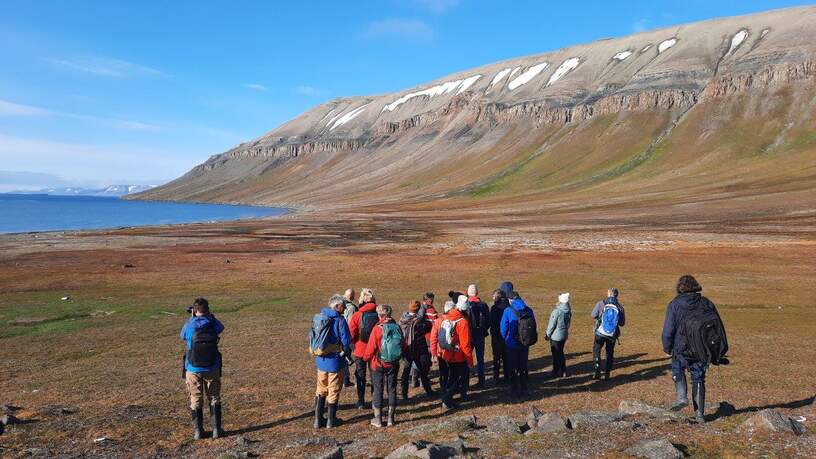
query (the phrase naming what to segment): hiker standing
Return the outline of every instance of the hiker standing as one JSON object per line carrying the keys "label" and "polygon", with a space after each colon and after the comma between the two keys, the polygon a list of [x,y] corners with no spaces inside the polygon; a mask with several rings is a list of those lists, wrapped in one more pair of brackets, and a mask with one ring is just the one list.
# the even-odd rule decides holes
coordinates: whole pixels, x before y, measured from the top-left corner
{"label": "hiker standing", "polygon": [[409,379],[414,368],[418,368],[418,376],[425,391],[429,396],[434,394],[428,375],[431,364],[429,349],[426,339],[426,334],[430,328],[429,324],[424,317],[419,316],[420,308],[420,303],[416,300],[409,302],[407,310],[401,319],[399,325],[401,329],[404,341],[404,348],[401,379],[401,395],[404,402],[408,400]]}
{"label": "hiker standing", "polygon": [[387,426],[393,426],[395,422],[395,413],[397,402],[397,379],[399,371],[400,360],[403,354],[403,337],[400,327],[392,318],[392,308],[388,305],[379,305],[376,309],[379,319],[371,334],[365,349],[364,360],[370,363],[372,374],[373,398],[372,403],[374,416],[370,424],[376,427],[382,427],[382,414],[383,392],[387,390],[388,396]]}
{"label": "hiker standing", "polygon": [[[347,324],[350,323],[351,319],[358,308],[358,305],[354,302],[355,292],[354,288],[349,288],[344,292],[343,299],[345,306],[345,310],[343,315]],[[352,387],[352,383],[350,379],[350,371],[345,371],[343,375],[343,387]]]}
{"label": "hiker standing", "polygon": [[348,373],[346,360],[345,356],[350,354],[351,339],[347,323],[343,315],[345,310],[344,298],[338,294],[331,297],[327,306],[314,316],[312,328],[310,334],[310,349],[315,358],[315,364],[317,368],[317,379],[315,401],[315,411],[314,428],[319,428],[323,425],[325,408],[328,407],[328,416],[325,421],[325,427],[332,428],[340,424],[340,420],[336,416],[343,377]]}
{"label": "hiker standing", "polygon": [[570,294],[567,292],[559,295],[558,302],[555,306],[550,316],[545,338],[550,342],[553,362],[553,370],[551,376],[555,378],[568,376],[566,369],[566,360],[564,350],[565,344],[568,338],[571,316]]}
{"label": "hiker standing", "polygon": [[449,373],[449,367],[447,361],[442,358],[442,349],[438,344],[438,336],[442,325],[446,319],[448,314],[455,306],[452,301],[446,301],[443,309],[443,313],[439,314],[433,325],[429,339],[429,345],[432,361],[438,363],[440,391],[444,392],[447,388]]}
{"label": "hiker standing", "polygon": [[185,365],[185,380],[190,396],[191,416],[194,428],[194,439],[199,440],[204,436],[203,425],[203,404],[205,399],[209,401],[212,427],[212,438],[218,438],[223,435],[221,424],[221,371],[222,361],[218,346],[219,337],[224,329],[223,324],[210,313],[208,301],[204,298],[197,298],[190,310],[192,315],[182,328],[180,338],[186,342]]}
{"label": "hiker standing", "polygon": [[505,343],[501,333],[500,325],[504,311],[509,305],[509,295],[513,290],[513,286],[511,282],[506,281],[501,284],[501,287],[493,292],[493,304],[490,310],[490,319],[491,323],[490,328],[491,344],[493,359],[493,380],[495,385],[499,384],[499,378],[501,370],[504,369],[504,382],[509,384],[509,376],[506,366],[506,354]]}
{"label": "hiker standing", "polygon": [[528,392],[528,369],[529,347],[537,342],[537,334],[535,317],[533,312],[519,296],[517,292],[512,292],[510,306],[505,309],[500,326],[501,333],[505,341],[507,357],[507,369],[510,373],[511,383],[511,394],[515,397],[525,396]]}
{"label": "hiker standing", "polygon": [[446,314],[437,328],[436,334],[432,334],[432,348],[437,349],[439,353],[440,367],[443,360],[448,367],[448,374],[442,398],[442,406],[445,410],[455,407],[453,397],[458,391],[463,402],[467,396],[467,380],[469,373],[469,369],[473,364],[473,347],[471,342],[470,327],[466,319],[468,305],[466,296],[457,296],[461,302]]}
{"label": "hiker standing", "polygon": [[662,334],[662,341],[664,352],[672,357],[672,377],[674,381],[677,401],[670,408],[676,412],[688,405],[686,378],[686,370],[690,373],[692,381],[692,400],[695,413],[695,420],[699,423],[704,423],[706,390],[705,385],[705,377],[709,364],[727,363],[725,356],[728,346],[724,328],[716,306],[699,292],[703,289],[692,275],[684,275],[679,278],[676,288],[677,296],[668,304]]}
{"label": "hiker standing", "polygon": [[365,398],[367,363],[363,358],[370,335],[375,326],[378,322],[379,318],[376,310],[377,306],[373,291],[368,288],[361,289],[359,302],[360,306],[353,316],[349,324],[349,328],[353,345],[353,358],[355,365],[355,379],[357,394],[357,400],[356,405],[357,409],[361,410],[365,408]]}
{"label": "hiker standing", "polygon": [[478,382],[476,388],[483,388],[485,381],[485,338],[489,335],[490,329],[490,312],[487,305],[478,296],[479,293],[478,288],[474,283],[468,286],[468,321],[471,328],[471,337],[473,345],[476,362]]}
{"label": "hiker standing", "polygon": [[[590,316],[595,320],[593,352],[594,366],[594,372],[593,379],[601,379],[608,380],[613,366],[615,346],[621,332],[620,327],[625,326],[625,311],[623,306],[618,300],[619,290],[613,287],[607,290],[607,298],[596,303]],[[606,351],[604,366],[601,365],[601,350],[604,346]]]}

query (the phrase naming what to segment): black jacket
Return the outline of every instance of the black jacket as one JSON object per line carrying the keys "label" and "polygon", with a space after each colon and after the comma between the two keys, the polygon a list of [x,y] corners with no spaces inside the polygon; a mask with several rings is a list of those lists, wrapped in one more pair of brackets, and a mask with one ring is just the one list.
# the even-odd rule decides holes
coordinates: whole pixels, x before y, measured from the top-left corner
{"label": "black jacket", "polygon": [[668,304],[664,324],[662,335],[662,344],[665,353],[673,355],[681,353],[685,349],[687,345],[685,336],[678,332],[681,322],[686,314],[690,311],[700,308],[712,308],[719,315],[715,305],[709,300],[698,292],[689,292],[677,296]]}
{"label": "black jacket", "polygon": [[501,333],[500,326],[504,311],[509,305],[509,301],[506,299],[502,299],[492,305],[490,309],[490,332],[491,336],[501,339]]}

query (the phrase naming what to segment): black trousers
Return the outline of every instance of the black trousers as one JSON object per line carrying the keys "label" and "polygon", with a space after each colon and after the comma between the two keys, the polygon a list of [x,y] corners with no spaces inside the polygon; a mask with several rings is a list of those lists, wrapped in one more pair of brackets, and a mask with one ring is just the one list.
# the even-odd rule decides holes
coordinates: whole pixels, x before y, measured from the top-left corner
{"label": "black trousers", "polygon": [[450,371],[448,363],[440,357],[437,360],[439,368],[439,375],[440,391],[446,391],[447,387]]}
{"label": "black trousers", "polygon": [[[593,348],[593,357],[596,370],[606,373],[610,373],[612,369],[614,361],[614,352],[616,341],[615,339],[596,335],[595,338]],[[601,348],[605,346],[605,355],[606,359],[603,366],[601,366]]]}
{"label": "black trousers", "polygon": [[528,385],[528,367],[529,347],[523,347],[518,349],[507,347],[507,369],[510,374],[511,386],[511,390],[514,395],[526,393]]}
{"label": "black trousers", "polygon": [[504,372],[504,378],[505,382],[509,382],[509,377],[506,364],[507,357],[506,354],[506,345],[504,339],[500,336],[491,335],[491,343],[493,358],[493,376],[495,380],[498,380],[502,369]]}
{"label": "black trousers", "polygon": [[413,368],[418,368],[418,376],[424,390],[429,394],[433,393],[428,375],[431,366],[430,355],[425,354],[418,357],[405,356],[402,362],[402,369],[400,382],[401,386],[401,392],[404,399],[407,399],[408,391]]}
{"label": "black trousers", "polygon": [[355,364],[355,378],[358,401],[358,403],[364,403],[365,400],[366,376],[368,365],[362,358],[353,355],[353,359]]}
{"label": "black trousers", "polygon": [[466,394],[466,386],[469,375],[469,369],[467,363],[463,362],[452,362],[447,363],[448,371],[448,377],[446,386],[441,400],[448,405],[452,404],[455,393]]}
{"label": "black trousers", "polygon": [[551,340],[550,342],[553,361],[553,376],[556,377],[564,376],[566,373],[566,360],[564,350],[566,340],[561,341],[557,341]]}
{"label": "black trousers", "polygon": [[372,372],[373,397],[372,404],[373,408],[380,409],[383,407],[383,392],[386,391],[388,398],[388,407],[395,407],[397,404],[397,380],[400,367],[398,363],[388,369],[380,367]]}

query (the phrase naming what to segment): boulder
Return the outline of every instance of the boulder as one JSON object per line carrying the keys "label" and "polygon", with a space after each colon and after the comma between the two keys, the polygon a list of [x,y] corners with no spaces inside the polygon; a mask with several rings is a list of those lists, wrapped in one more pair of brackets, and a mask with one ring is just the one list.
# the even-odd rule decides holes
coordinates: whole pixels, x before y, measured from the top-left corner
{"label": "boulder", "polygon": [[432,423],[424,424],[406,429],[403,433],[407,435],[422,435],[430,433],[442,431],[453,434],[476,428],[476,418],[472,415],[456,417],[443,421]]}
{"label": "boulder", "polygon": [[659,439],[651,439],[644,440],[629,448],[624,452],[638,458],[659,459],[680,459],[684,458],[683,452],[678,449],[667,439],[663,438]]}
{"label": "boulder", "polygon": [[458,440],[451,443],[438,444],[421,441],[407,443],[388,454],[385,459],[406,459],[410,458],[431,459],[445,459],[457,456],[462,456],[465,452],[465,448],[462,440]]}
{"label": "boulder", "polygon": [[618,413],[614,413],[595,411],[580,411],[571,414],[567,420],[567,427],[574,429],[583,426],[599,426],[608,425],[617,421],[619,421],[624,417]]}
{"label": "boulder", "polygon": [[322,454],[314,457],[316,459],[343,459],[344,458],[342,447],[338,447],[328,450]]}
{"label": "boulder", "polygon": [[339,446],[338,442],[334,437],[324,436],[317,436],[315,437],[302,438],[283,446],[287,449],[292,448],[302,448],[312,446],[319,446],[334,447]]}
{"label": "boulder", "polygon": [[738,429],[741,432],[756,432],[760,431],[769,432],[790,432],[800,436],[806,432],[804,425],[797,421],[783,415],[777,411],[772,409],[765,409],[754,414],[745,421]]}
{"label": "boulder", "polygon": [[549,412],[547,413],[542,413],[535,419],[528,419],[528,424],[529,430],[525,434],[558,432],[567,430],[567,426],[565,422],[558,413]]}
{"label": "boulder", "polygon": [[668,420],[679,420],[681,416],[677,413],[663,408],[653,406],[637,400],[622,400],[619,405],[619,413],[623,415],[644,415],[653,418]]}
{"label": "boulder", "polygon": [[517,422],[512,418],[508,416],[493,416],[485,419],[485,426],[488,431],[497,434],[521,434],[522,431]]}

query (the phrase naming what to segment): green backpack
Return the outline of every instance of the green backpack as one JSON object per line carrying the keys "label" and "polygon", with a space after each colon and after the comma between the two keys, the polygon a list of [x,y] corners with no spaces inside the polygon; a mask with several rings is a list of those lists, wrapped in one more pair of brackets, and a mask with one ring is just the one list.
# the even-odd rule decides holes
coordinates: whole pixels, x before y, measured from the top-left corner
{"label": "green backpack", "polygon": [[383,331],[380,352],[380,360],[392,364],[396,363],[402,358],[402,345],[403,337],[399,325],[392,321],[381,325]]}

